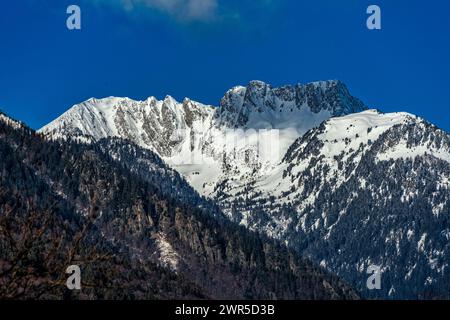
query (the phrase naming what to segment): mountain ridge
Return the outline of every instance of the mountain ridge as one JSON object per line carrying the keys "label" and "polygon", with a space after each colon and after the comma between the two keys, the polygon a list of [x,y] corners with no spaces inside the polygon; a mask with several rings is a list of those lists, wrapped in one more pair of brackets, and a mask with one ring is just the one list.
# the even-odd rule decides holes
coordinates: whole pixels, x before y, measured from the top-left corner
{"label": "mountain ridge", "polygon": [[[203,196],[211,196],[220,184],[227,181],[227,170],[239,171],[242,176],[253,170],[263,171],[279,162],[287,149],[297,138],[313,127],[330,117],[368,109],[365,105],[356,98],[352,97],[343,83],[339,81],[328,81],[275,88],[261,81],[251,81],[247,87],[238,86],[228,91],[222,99],[219,107],[208,106],[185,98],[181,104],[172,98],[159,101],[152,97],[141,102],[125,98],[109,98],[105,100],[89,100],[73,107],[66,113],[38,131],[50,138],[76,139],[82,141],[97,140],[108,137],[116,136],[130,140],[140,146],[154,151],[168,163],[185,176]],[[226,146],[229,142],[240,138],[242,129],[249,141],[258,139],[257,144],[270,140],[257,136],[266,129],[280,137],[276,146],[267,145],[274,150],[261,158],[261,147],[252,142],[243,146],[238,152],[258,161],[255,165],[249,164],[243,159],[239,160],[234,156],[235,152]],[[229,163],[235,163],[234,168],[227,168],[224,159]],[[211,176],[216,178],[217,183],[208,182]],[[253,110],[258,103],[263,105],[256,108],[257,112]],[[205,168],[196,164],[206,164]]]}

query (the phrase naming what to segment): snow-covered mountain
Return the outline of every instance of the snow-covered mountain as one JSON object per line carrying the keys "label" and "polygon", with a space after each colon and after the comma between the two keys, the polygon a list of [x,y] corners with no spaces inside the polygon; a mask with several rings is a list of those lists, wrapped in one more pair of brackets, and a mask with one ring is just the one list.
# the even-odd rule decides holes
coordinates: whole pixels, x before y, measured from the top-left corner
{"label": "snow-covered mountain", "polygon": [[247,184],[246,178],[250,175],[254,178],[271,169],[278,164],[289,147],[298,137],[328,118],[361,111],[366,108],[362,102],[351,96],[345,85],[339,81],[327,81],[308,84],[274,88],[260,81],[251,81],[247,87],[236,87],[228,91],[222,99],[219,107],[207,106],[186,98],[181,104],[169,96],[160,102],[153,96],[144,101],[135,101],[128,98],[118,98],[92,99],[74,106],[60,117],[41,129],[40,132],[52,138],[75,139],[82,141],[95,141],[108,137],[118,137],[127,139],[142,147],[153,150],[187,178],[197,191],[203,195],[213,197],[227,185],[233,187],[236,181]]}
{"label": "snow-covered mountain", "polygon": [[[251,184],[227,193],[234,195],[221,198],[222,205],[234,219],[254,230],[262,231],[299,249],[314,260],[353,284],[366,296],[400,298],[410,298],[438,296],[443,297],[449,292],[450,234],[450,135],[421,119],[406,113],[383,114],[374,110],[368,110],[363,112],[330,119],[297,140],[289,149],[280,165]],[[383,273],[383,285],[381,291],[371,292],[366,288],[364,273],[370,265],[380,266]]]}
{"label": "snow-covered mountain", "polygon": [[238,86],[228,91],[222,99],[216,116],[220,125],[227,127],[261,129],[269,127],[274,129],[297,128],[300,132],[311,127],[311,123],[315,120],[310,118],[336,116],[362,111],[366,108],[362,102],[350,94],[345,84],[339,81],[325,81],[315,82],[304,85],[286,86],[275,88],[261,81],[251,81],[247,87]]}
{"label": "snow-covered mountain", "polygon": [[146,101],[137,101],[127,98],[120,98],[112,97],[101,99],[92,98],[80,104],[74,106],[60,117],[39,131],[50,135],[55,138],[75,138],[90,140],[98,140],[109,137],[118,137],[130,140],[140,146],[154,150],[161,156],[169,157],[175,153],[179,153],[183,147],[183,141],[176,141],[178,130],[206,130],[198,125],[210,123],[214,108],[185,99],[181,104],[168,95],[164,100],[160,101],[153,97],[149,97]]}
{"label": "snow-covered mountain", "polygon": [[[306,175],[313,175],[321,179],[316,185],[320,188],[329,184],[335,190],[352,178],[356,167],[367,153],[371,151],[377,143],[381,143],[389,133],[397,132],[397,136],[393,137],[388,146],[379,149],[373,156],[375,165],[385,161],[405,160],[428,156],[444,162],[450,162],[450,154],[447,134],[418,117],[404,112],[384,114],[376,110],[368,110],[340,117],[332,118],[313,129],[292,144],[280,164],[260,177],[253,185],[234,189],[232,199],[243,196],[257,200],[266,201],[270,197],[275,197],[275,201],[270,201],[271,206],[290,204],[298,204],[295,210],[302,211],[316,200],[321,189],[307,190],[305,183],[310,180]],[[415,128],[414,132],[399,132],[401,128]],[[436,141],[430,140],[435,135],[439,136]],[[363,177],[362,186],[366,188],[366,183]],[[420,135],[425,136],[422,140],[418,140]],[[442,182],[449,182],[442,176]]]}
{"label": "snow-covered mountain", "polygon": [[[450,138],[448,134],[422,119],[407,113],[385,114],[375,110],[368,110],[362,102],[351,95],[342,81],[327,81],[276,88],[259,81],[252,81],[247,87],[234,87],[226,93],[218,107],[206,106],[188,99],[180,103],[169,97],[160,102],[151,97],[144,102],[123,98],[92,99],[75,107],[39,131],[49,138],[76,139],[90,141],[112,136],[125,138],[160,155],[169,165],[182,174],[199,193],[217,202],[230,219],[286,243],[350,282],[366,296],[388,298],[414,298],[447,297],[450,290],[449,264],[450,258]],[[380,266],[383,273],[382,290],[369,291],[366,287],[366,269],[371,264]]]}
{"label": "snow-covered mountain", "polygon": [[[217,215],[211,215],[212,206],[208,206],[186,183],[155,154],[123,139],[107,138],[91,144],[68,141],[49,141],[26,126],[16,127],[17,122],[3,115],[0,122],[0,299],[56,299],[86,300],[99,299],[122,300],[251,299],[346,299],[359,299],[358,293],[343,281],[279,242],[249,231],[229,221],[218,210]],[[67,291],[65,269],[71,265],[78,265],[82,271],[82,290]]]}

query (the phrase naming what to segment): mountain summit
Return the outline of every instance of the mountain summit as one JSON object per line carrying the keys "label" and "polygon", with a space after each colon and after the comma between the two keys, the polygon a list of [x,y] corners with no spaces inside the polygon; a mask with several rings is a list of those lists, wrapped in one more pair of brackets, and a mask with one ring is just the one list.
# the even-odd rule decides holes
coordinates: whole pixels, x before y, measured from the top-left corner
{"label": "mountain summit", "polygon": [[251,81],[247,87],[236,87],[228,91],[222,99],[217,114],[220,124],[227,127],[260,129],[265,127],[276,128],[295,126],[295,122],[301,120],[302,115],[298,112],[307,109],[314,114],[327,114],[331,116],[339,116],[365,110],[365,105],[358,99],[351,96],[345,84],[340,81],[333,80],[309,83],[305,85],[300,84],[275,88],[261,81]]}
{"label": "mountain summit", "polygon": [[[169,96],[162,100],[151,97],[144,101],[137,101],[127,98],[120,98],[90,99],[73,107],[54,121],[38,131],[51,138],[74,139],[89,141],[110,137],[118,137],[127,139],[140,146],[154,151],[183,174],[201,194],[211,196],[218,185],[229,180],[229,171],[234,171],[234,177],[243,176],[254,170],[260,171],[277,164],[292,143],[307,131],[330,117],[343,115],[367,109],[361,101],[351,95],[345,85],[339,81],[327,81],[275,88],[261,81],[251,81],[246,87],[238,86],[229,90],[221,100],[219,107],[205,105],[187,98],[181,103]],[[240,140],[238,132],[233,138],[231,131],[238,130],[276,130],[279,137],[276,148],[265,159],[261,159],[257,145],[246,145],[236,151],[225,148],[226,142]],[[243,153],[258,163],[249,163],[229,156]]]}
{"label": "mountain summit", "polygon": [[304,85],[300,84],[275,88],[261,81],[251,81],[246,87],[238,86],[228,90],[221,100],[219,107],[204,105],[186,98],[181,104],[169,95],[162,102],[151,96],[146,101],[137,101],[127,98],[120,98],[112,97],[101,99],[92,98],[80,104],[75,105],[60,117],[42,128],[39,132],[56,137],[62,137],[66,138],[85,135],[98,139],[110,136],[127,136],[139,144],[144,144],[151,148],[156,138],[155,133],[166,135],[171,132],[163,131],[175,128],[181,129],[192,128],[195,121],[207,122],[206,127],[211,126],[233,128],[249,128],[256,129],[269,128],[276,129],[290,127],[300,127],[298,123],[303,124],[302,131],[306,131],[317,124],[314,118],[322,120],[332,116],[339,116],[362,111],[368,108],[358,99],[351,96],[345,84],[339,81],[331,81],[315,82]]}

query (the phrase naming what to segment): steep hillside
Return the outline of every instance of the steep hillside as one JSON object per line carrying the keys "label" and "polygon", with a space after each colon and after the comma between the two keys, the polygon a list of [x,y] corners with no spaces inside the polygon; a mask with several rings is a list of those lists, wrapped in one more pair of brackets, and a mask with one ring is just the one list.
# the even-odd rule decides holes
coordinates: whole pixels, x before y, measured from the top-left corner
{"label": "steep hillside", "polygon": [[[421,119],[406,113],[383,114],[373,110],[364,112],[331,119],[299,138],[289,149],[280,165],[254,184],[235,192],[235,196],[222,198],[223,207],[235,219],[251,229],[262,231],[274,238],[281,239],[353,284],[365,295],[386,298],[412,298],[449,297],[450,225],[450,135]],[[370,264],[382,267],[383,275],[382,290],[370,292],[365,286],[365,272]]]}
{"label": "steep hillside", "polygon": [[[1,178],[0,207],[1,233],[0,280],[3,285],[2,297],[39,298],[105,298],[164,299],[168,298],[281,299],[357,299],[357,294],[341,281],[275,241],[263,238],[220,217],[220,211],[211,216],[208,207],[198,209],[187,203],[180,202],[179,193],[171,197],[163,186],[169,186],[169,182],[160,182],[173,174],[166,172],[156,180],[138,175],[139,167],[127,168],[122,161],[113,158],[121,151],[104,150],[107,144],[118,145],[118,141],[102,141],[98,144],[79,144],[75,142],[47,141],[26,127],[16,129],[3,119],[0,123]],[[68,264],[79,264],[83,271],[83,289],[81,293],[68,293],[64,287],[65,269]],[[146,160],[155,162],[150,167],[164,167],[155,154]],[[136,154],[147,152],[136,148]]]}

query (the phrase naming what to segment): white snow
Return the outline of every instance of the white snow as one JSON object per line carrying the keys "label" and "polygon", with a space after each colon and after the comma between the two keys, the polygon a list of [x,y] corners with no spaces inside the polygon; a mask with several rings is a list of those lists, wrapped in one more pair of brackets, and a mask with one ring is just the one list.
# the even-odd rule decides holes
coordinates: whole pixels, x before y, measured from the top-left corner
{"label": "white snow", "polygon": [[423,252],[425,247],[425,243],[427,235],[427,233],[423,233],[419,241],[418,240],[417,249],[419,252]]}
{"label": "white snow", "polygon": [[172,246],[168,241],[165,234],[159,233],[154,237],[157,245],[159,258],[160,263],[164,266],[169,268],[174,271],[177,271],[179,266],[179,254],[174,250]]}
{"label": "white snow", "polygon": [[[318,137],[324,144],[320,151],[323,156],[322,163],[328,164],[330,168],[329,174],[324,178],[327,180],[338,177],[338,181],[334,185],[335,188],[346,181],[338,167],[334,156],[344,155],[343,159],[344,161],[363,145],[363,153],[370,148],[369,143],[369,139],[373,142],[377,140],[381,134],[398,124],[404,123],[415,117],[407,113],[398,113],[382,114],[375,110],[368,110],[363,112],[347,115],[342,117],[330,118],[326,123],[326,128],[324,133],[318,135]],[[256,180],[255,186],[252,192],[257,193],[262,191],[261,199],[273,194],[276,198],[276,201],[280,203],[288,203],[288,198],[280,195],[284,193],[293,197],[302,192],[302,188],[301,181],[295,180],[292,182],[290,177],[295,177],[308,168],[312,155],[311,156],[299,162],[295,162],[290,176],[283,178],[283,173],[289,164],[285,163],[276,164],[273,169],[262,173],[259,179]],[[317,192],[313,192],[307,198],[303,199],[298,208],[300,213],[308,205],[314,203]],[[363,178],[360,182],[361,189],[368,187],[366,182]],[[353,159],[356,163],[361,159],[362,153]],[[294,193],[287,192],[295,185]],[[303,148],[306,146],[302,145],[298,148]]]}
{"label": "white snow", "polygon": [[1,113],[0,114],[0,121],[1,121],[14,128],[17,129],[23,128],[23,124],[20,122],[14,120]]}

